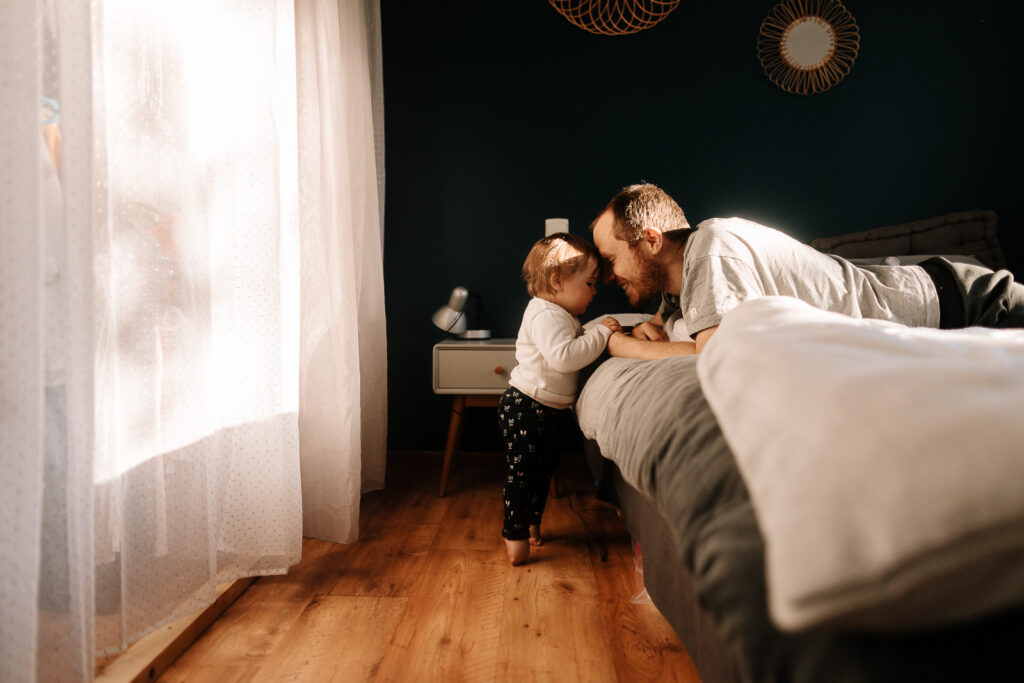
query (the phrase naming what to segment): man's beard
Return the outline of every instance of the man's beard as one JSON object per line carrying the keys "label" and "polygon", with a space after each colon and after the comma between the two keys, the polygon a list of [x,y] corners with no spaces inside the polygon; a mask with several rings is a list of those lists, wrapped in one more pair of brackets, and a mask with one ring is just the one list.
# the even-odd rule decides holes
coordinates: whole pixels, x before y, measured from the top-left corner
{"label": "man's beard", "polygon": [[623,288],[631,305],[636,308],[640,308],[655,296],[664,292],[667,285],[667,277],[663,269],[659,264],[644,256],[637,250],[632,253],[635,260],[637,276]]}

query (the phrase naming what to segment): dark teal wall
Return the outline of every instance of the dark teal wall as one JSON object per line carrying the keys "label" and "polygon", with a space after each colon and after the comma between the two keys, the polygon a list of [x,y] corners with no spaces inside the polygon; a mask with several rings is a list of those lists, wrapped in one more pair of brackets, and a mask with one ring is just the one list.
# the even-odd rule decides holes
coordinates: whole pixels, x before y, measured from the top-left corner
{"label": "dark teal wall", "polygon": [[[549,217],[569,217],[572,232],[588,236],[587,224],[622,185],[643,180],[658,183],[678,200],[693,224],[711,216],[739,215],[772,225],[805,240],[975,208],[992,208],[1001,215],[1001,234],[1012,268],[1024,277],[1024,196],[1022,110],[1024,4],[1018,0],[926,3],[846,2],[861,28],[861,50],[851,74],[830,92],[810,97],[788,95],[765,78],[754,52],[759,25],[774,1],[688,0],[655,28],[626,37],[595,36],[573,26],[542,0],[516,1],[382,2],[386,144],[385,276],[388,325],[389,446],[394,449],[442,449],[450,401],[431,392],[431,346],[444,336],[428,320],[456,284],[481,293],[495,336],[514,337],[527,296],[518,276],[522,259]],[[469,448],[497,448],[490,416],[470,422],[464,444]],[[609,285],[601,291],[595,307],[624,310],[622,295]]]}

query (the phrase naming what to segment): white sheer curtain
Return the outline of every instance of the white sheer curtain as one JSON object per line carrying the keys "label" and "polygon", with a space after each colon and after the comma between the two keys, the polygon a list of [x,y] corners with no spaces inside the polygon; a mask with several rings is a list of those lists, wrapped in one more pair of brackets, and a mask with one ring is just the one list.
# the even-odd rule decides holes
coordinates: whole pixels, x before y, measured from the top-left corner
{"label": "white sheer curtain", "polygon": [[21,0],[4,2],[0,18],[0,149],[0,427],[0,681],[91,680],[95,654],[118,650],[162,623],[211,601],[217,584],[240,576],[283,572],[300,557],[302,531],[299,454],[299,224],[294,7],[286,0],[92,0]]}
{"label": "white sheer curtain", "polygon": [[347,543],[358,538],[359,492],[384,487],[386,441],[386,368],[382,238],[383,174],[379,8],[377,0],[297,0],[296,7],[298,70],[300,197],[302,245],[302,316],[300,422],[304,535]]}

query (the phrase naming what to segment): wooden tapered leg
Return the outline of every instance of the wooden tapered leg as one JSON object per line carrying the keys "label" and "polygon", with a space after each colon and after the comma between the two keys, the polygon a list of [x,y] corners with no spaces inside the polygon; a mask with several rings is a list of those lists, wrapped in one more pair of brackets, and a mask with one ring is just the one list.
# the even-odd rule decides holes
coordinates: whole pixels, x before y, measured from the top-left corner
{"label": "wooden tapered leg", "polygon": [[466,395],[454,395],[453,403],[445,452],[441,475],[439,497],[445,496],[448,479],[455,451],[458,449],[462,428],[462,418],[466,403]]}

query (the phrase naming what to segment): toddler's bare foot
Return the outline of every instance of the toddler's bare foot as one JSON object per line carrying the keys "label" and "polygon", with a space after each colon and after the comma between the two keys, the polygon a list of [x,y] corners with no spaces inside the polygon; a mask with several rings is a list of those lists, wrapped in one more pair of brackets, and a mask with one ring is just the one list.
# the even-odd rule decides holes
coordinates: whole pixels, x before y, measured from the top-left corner
{"label": "toddler's bare foot", "polygon": [[541,534],[539,525],[530,525],[529,530],[529,544],[535,546],[543,546],[544,540]]}
{"label": "toddler's bare foot", "polygon": [[525,540],[513,540],[505,539],[506,547],[509,559],[512,565],[516,566],[526,562],[529,556],[529,543]]}

